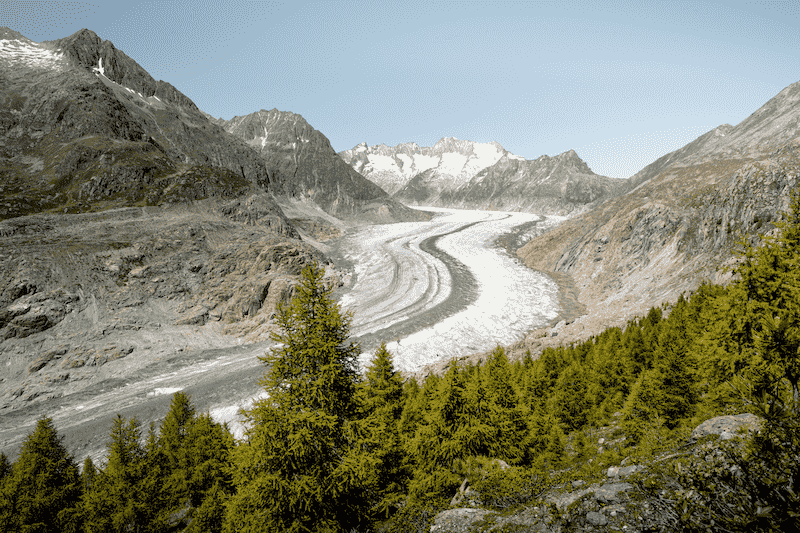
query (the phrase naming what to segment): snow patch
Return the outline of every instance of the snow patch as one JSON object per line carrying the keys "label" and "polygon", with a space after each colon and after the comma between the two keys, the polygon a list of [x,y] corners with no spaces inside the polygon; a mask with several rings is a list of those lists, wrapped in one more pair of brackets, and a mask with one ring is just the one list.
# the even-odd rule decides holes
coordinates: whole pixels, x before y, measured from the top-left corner
{"label": "snow patch", "polygon": [[0,65],[12,67],[19,65],[41,68],[60,70],[64,68],[64,61],[63,54],[57,53],[47,49],[35,43],[29,43],[16,40],[0,39],[0,61]]}
{"label": "snow patch", "polygon": [[424,172],[425,171],[438,166],[440,162],[440,156],[429,156],[421,154],[415,154],[414,158],[414,162],[416,167],[416,173]]}
{"label": "snow patch", "polygon": [[210,414],[215,421],[219,423],[228,423],[230,429],[236,439],[240,440],[244,438],[246,429],[244,425],[244,418],[242,415],[242,410],[251,409],[257,400],[268,398],[269,396],[266,391],[262,391],[250,398],[245,399],[232,405],[221,406],[210,409]]}
{"label": "snow patch", "polygon": [[502,157],[503,153],[496,145],[489,143],[477,143],[473,145],[473,153],[475,157],[475,165],[481,167],[481,169],[485,168],[494,164]]}
{"label": "snow patch", "polygon": [[467,161],[467,156],[457,153],[450,152],[442,154],[440,163],[438,166],[441,173],[453,175],[457,175],[461,173]]}
{"label": "snow patch", "polygon": [[381,171],[397,173],[402,173],[397,164],[391,156],[387,156],[375,154],[369,154],[368,157],[369,163],[373,171]]}
{"label": "snow patch", "polygon": [[99,58],[98,67],[92,69],[96,72],[105,77],[107,77],[105,75],[102,58],[103,57]]}

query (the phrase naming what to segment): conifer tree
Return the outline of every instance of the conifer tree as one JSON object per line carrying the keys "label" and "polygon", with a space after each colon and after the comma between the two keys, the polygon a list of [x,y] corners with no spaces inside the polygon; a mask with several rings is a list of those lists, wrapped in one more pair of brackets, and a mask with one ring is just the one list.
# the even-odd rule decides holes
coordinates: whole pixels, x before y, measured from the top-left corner
{"label": "conifer tree", "polygon": [[223,494],[230,491],[232,484],[230,477],[230,455],[234,445],[233,436],[225,424],[216,423],[209,413],[203,413],[193,419],[188,435],[185,439],[185,448],[188,495],[190,504],[194,507],[198,507],[206,498],[207,493],[216,486]]}
{"label": "conifer tree", "polygon": [[78,525],[77,508],[81,494],[81,486],[78,468],[72,457],[67,451],[50,418],[42,418],[37,421],[36,427],[23,443],[19,457],[3,480],[0,496],[0,532],[28,531],[47,532],[73,531]]}
{"label": "conifer tree", "polygon": [[357,446],[360,436],[355,422],[359,409],[355,393],[358,376],[358,346],[348,342],[350,319],[330,297],[331,290],[322,284],[323,270],[314,263],[304,268],[294,297],[288,305],[279,305],[276,321],[281,331],[272,337],[278,344],[262,360],[270,367],[261,382],[268,396],[255,402],[253,408],[245,411],[247,422],[246,441],[236,448],[233,479],[238,492],[228,501],[225,526],[227,531],[342,531],[355,526],[363,519],[367,499],[363,489],[370,468]]}
{"label": "conifer tree", "polygon": [[680,419],[691,415],[699,398],[697,379],[697,362],[692,350],[692,340],[687,313],[687,303],[682,294],[673,308],[669,318],[664,322],[656,350],[654,367],[656,371],[654,385],[658,392],[656,409],[663,418],[666,426],[671,429],[675,427]]}
{"label": "conifer tree", "polygon": [[85,519],[84,527],[87,533],[139,531],[150,530],[158,509],[149,508],[143,482],[146,472],[146,453],[140,442],[141,430],[139,421],[134,417],[126,421],[121,415],[117,415],[112,424],[108,449],[108,463],[101,473],[95,476],[95,481],[91,491],[85,495],[83,502],[83,511]]}
{"label": "conifer tree", "polygon": [[392,357],[385,344],[381,344],[367,370],[365,379],[359,386],[363,411],[364,424],[368,434],[361,445],[364,452],[372,455],[376,463],[376,469],[374,475],[374,512],[385,517],[399,507],[405,493],[405,489],[410,473],[410,467],[404,454],[400,434],[400,421],[403,410],[403,383],[401,375],[394,368]]}
{"label": "conifer tree", "polygon": [[84,461],[81,473],[81,481],[84,494],[89,493],[92,489],[94,485],[96,477],[98,473],[96,468],[91,458],[88,455]]}
{"label": "conifer tree", "polygon": [[529,455],[527,462],[540,469],[547,469],[558,468],[566,457],[565,436],[557,418],[552,413],[540,410],[532,414],[530,434],[527,443],[526,450]]}
{"label": "conifer tree", "polygon": [[189,500],[189,483],[188,479],[191,475],[189,463],[190,459],[186,451],[187,437],[193,424],[195,412],[189,396],[181,390],[173,395],[168,413],[161,424],[158,438],[152,450],[148,450],[148,458],[154,468],[163,469],[164,484],[165,508],[166,514],[181,507]]}
{"label": "conifer tree", "polygon": [[219,484],[215,484],[208,492],[205,496],[201,504],[194,514],[190,523],[186,530],[186,533],[221,533],[223,529],[224,519],[224,510],[225,494]]}
{"label": "conifer tree", "polygon": [[489,422],[496,432],[493,448],[491,452],[493,457],[501,458],[512,464],[519,464],[525,460],[524,442],[528,434],[528,410],[522,405],[520,396],[512,384],[512,369],[503,347],[497,346],[482,368],[481,373],[485,378],[487,391],[490,401],[490,413]]}
{"label": "conifer tree", "polygon": [[574,362],[562,371],[555,385],[553,394],[548,403],[549,408],[569,430],[576,430],[581,428],[586,424],[589,415],[588,386],[588,381],[584,364]]}
{"label": "conifer tree", "polygon": [[12,471],[12,466],[7,457],[4,453],[0,452],[0,490],[2,490],[3,481]]}

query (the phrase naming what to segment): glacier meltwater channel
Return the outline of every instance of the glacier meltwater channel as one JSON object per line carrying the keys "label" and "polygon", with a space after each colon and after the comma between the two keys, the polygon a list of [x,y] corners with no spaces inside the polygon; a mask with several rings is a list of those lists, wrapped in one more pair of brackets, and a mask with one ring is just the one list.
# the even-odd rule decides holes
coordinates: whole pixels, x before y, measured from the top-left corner
{"label": "glacier meltwater channel", "polygon": [[523,213],[445,209],[419,207],[438,214],[431,222],[389,224],[361,227],[345,236],[339,244],[340,253],[353,265],[355,280],[350,288],[340,299],[341,307],[354,313],[350,331],[367,351],[362,355],[362,366],[369,361],[377,343],[386,342],[398,369],[414,371],[434,361],[492,349],[496,346],[520,340],[527,331],[546,324],[559,314],[558,287],[550,278],[523,265],[494,243],[498,237],[524,224],[538,220],[540,227],[558,224],[563,217],[546,217]]}

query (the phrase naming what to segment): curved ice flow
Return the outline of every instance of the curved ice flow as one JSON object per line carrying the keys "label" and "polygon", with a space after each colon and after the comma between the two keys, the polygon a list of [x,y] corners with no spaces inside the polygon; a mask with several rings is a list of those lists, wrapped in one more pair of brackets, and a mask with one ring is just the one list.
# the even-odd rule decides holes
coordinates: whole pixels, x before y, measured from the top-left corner
{"label": "curved ice flow", "polygon": [[[524,223],[539,220],[544,226],[561,222],[561,217],[540,217],[532,214],[421,208],[442,213],[431,222],[383,225],[364,228],[343,240],[341,249],[354,265],[356,280],[350,292],[340,299],[342,307],[353,312],[352,334],[357,338],[384,333],[390,337],[374,338],[362,346],[368,350],[362,357],[362,365],[368,363],[377,342],[386,341],[398,369],[413,371],[442,358],[449,358],[490,349],[519,340],[527,331],[547,323],[558,315],[558,290],[556,284],[544,275],[529,269],[492,244],[497,237]],[[420,248],[420,244],[433,237],[443,235],[433,246],[449,259],[466,267],[473,281],[473,287],[452,287],[451,266]],[[419,321],[419,317],[450,300],[461,298],[457,311]],[[476,292],[473,297],[463,297],[464,290]],[[390,335],[397,330],[403,333],[398,339]]]}

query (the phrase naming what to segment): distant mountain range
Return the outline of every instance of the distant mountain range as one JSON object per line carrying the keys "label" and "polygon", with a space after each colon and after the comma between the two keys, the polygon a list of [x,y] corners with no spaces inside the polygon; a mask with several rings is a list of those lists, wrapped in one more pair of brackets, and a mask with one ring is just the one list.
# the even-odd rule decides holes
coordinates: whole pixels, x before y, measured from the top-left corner
{"label": "distant mountain range", "polygon": [[572,149],[554,157],[542,156],[532,161],[510,153],[497,143],[480,143],[452,138],[442,138],[432,147],[420,147],[413,142],[390,147],[383,145],[369,147],[364,143],[338,154],[353,168],[392,194],[394,198],[406,204],[477,209],[525,211],[547,214],[573,214],[585,211],[626,190],[627,181],[596,175]]}

